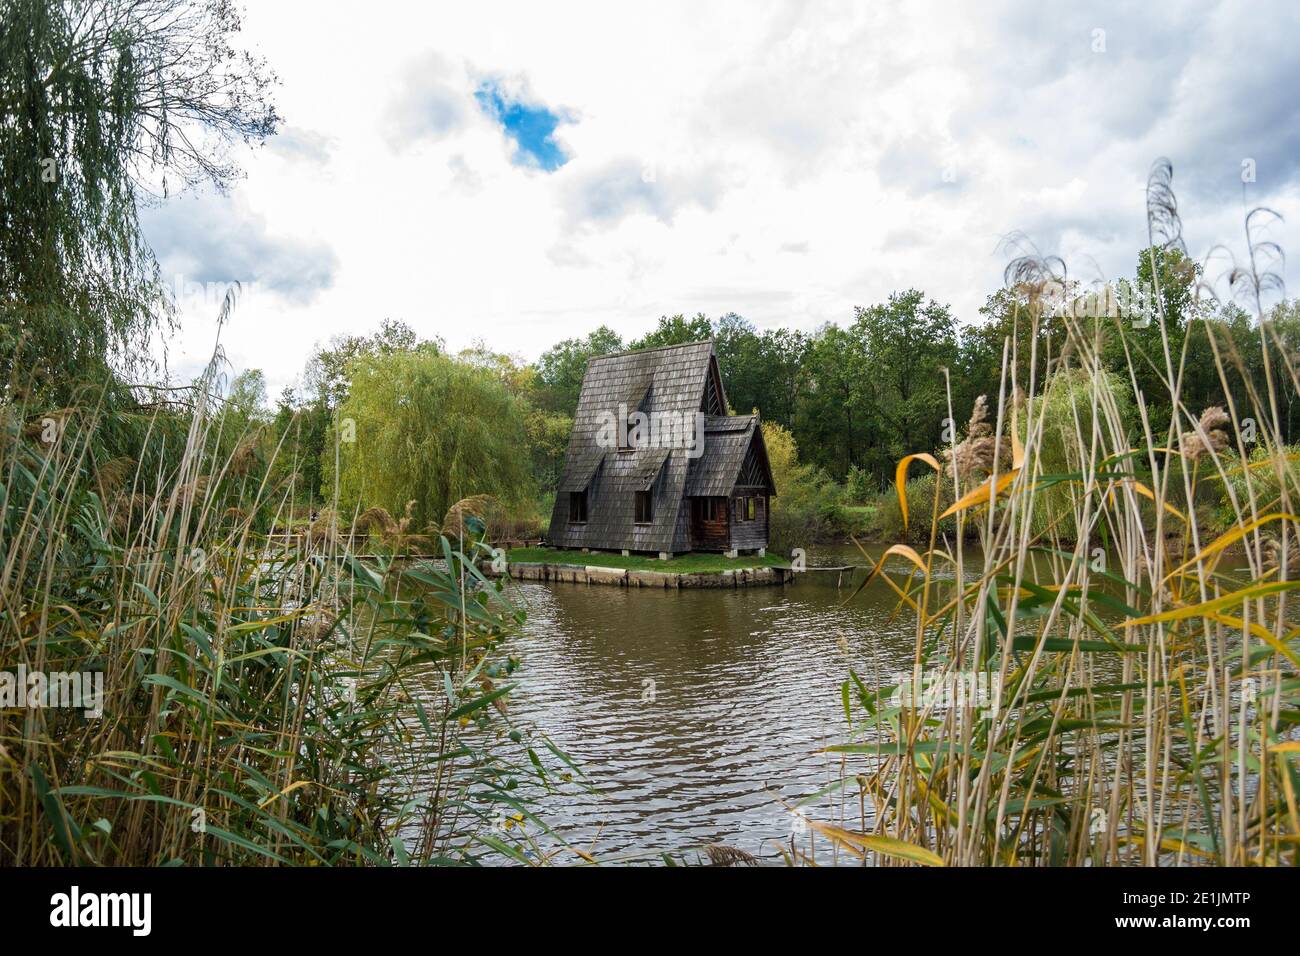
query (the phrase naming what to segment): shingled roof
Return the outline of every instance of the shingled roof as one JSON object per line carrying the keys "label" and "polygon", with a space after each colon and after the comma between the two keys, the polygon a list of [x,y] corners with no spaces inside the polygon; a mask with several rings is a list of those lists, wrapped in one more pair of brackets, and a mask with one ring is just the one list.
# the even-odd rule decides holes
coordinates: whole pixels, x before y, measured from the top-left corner
{"label": "shingled roof", "polygon": [[[728,496],[737,485],[744,462],[757,433],[759,448],[766,465],[766,449],[762,442],[759,415],[754,414],[743,416],[708,416],[706,420],[704,454],[690,465],[684,493],[688,496]],[[775,486],[771,478],[769,466],[763,486],[769,494],[775,494]]]}
{"label": "shingled roof", "polygon": [[[547,539],[554,546],[675,552],[689,550],[688,510],[682,507],[684,495],[728,495],[734,487],[756,433],[761,447],[758,415],[727,416],[725,393],[711,340],[681,345],[665,346],[593,358],[588,362]],[[667,411],[691,417],[705,411],[702,453],[691,458],[692,448],[643,447],[628,451],[602,446],[598,439],[603,425],[620,413],[620,405],[653,416]],[[589,496],[588,519],[584,525],[568,522],[569,493],[587,490]],[[654,493],[653,521],[643,524],[634,523],[634,493],[648,490]],[[761,457],[770,487],[765,449]]]}

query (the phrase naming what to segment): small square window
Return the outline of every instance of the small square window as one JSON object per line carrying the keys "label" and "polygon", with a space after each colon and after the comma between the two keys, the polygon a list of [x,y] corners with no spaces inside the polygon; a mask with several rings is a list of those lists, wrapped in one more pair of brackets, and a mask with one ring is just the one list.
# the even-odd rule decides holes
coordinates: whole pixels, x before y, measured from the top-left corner
{"label": "small square window", "polygon": [[587,492],[585,490],[580,492],[570,492],[569,497],[569,521],[573,523],[584,523],[587,521],[588,507]]}

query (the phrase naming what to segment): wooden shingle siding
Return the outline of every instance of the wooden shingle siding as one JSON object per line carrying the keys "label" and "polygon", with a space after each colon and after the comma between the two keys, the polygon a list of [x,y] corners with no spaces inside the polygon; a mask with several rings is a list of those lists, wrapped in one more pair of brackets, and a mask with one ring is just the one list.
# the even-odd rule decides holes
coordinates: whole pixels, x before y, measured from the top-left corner
{"label": "wooden shingle siding", "polygon": [[751,520],[746,518],[745,504],[747,500],[763,500],[764,488],[737,488],[735,497],[731,499],[731,514],[730,521],[731,547],[743,550],[765,548],[768,542],[768,509],[765,499],[763,506],[755,508],[755,517]]}
{"label": "wooden shingle siding", "polygon": [[[546,542],[554,547],[679,553],[695,549],[689,497],[731,498],[743,470],[747,481],[760,483],[764,495],[776,494],[757,415],[725,416],[726,398],[711,341],[636,351],[595,358],[588,362]],[[628,450],[600,445],[602,425],[619,417],[620,411],[685,416],[693,429],[696,413],[705,412],[697,456],[687,447],[645,447]],[[762,534],[761,544],[737,543],[733,519],[706,535],[710,551],[766,546],[766,508],[763,521],[746,522],[741,537],[747,542]],[[644,525],[635,523],[635,495],[648,489],[653,496],[652,521]],[[587,522],[569,522],[569,492],[587,491]]]}

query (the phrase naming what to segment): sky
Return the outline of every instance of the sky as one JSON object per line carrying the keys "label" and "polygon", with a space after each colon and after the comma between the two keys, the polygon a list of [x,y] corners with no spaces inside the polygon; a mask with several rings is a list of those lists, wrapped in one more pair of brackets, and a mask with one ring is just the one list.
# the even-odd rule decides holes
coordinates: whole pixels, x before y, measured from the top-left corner
{"label": "sky", "polygon": [[[458,351],[478,342],[531,361],[556,342],[607,325],[629,339],[650,330],[662,315],[737,312],[759,327],[819,328],[907,288],[919,288],[967,323],[1002,281],[1008,235],[1019,233],[1085,281],[1131,275],[1147,236],[1143,190],[1153,160],[1170,159],[1188,252],[1208,261],[1211,277],[1245,254],[1244,212],[1263,204],[1284,216],[1262,238],[1300,247],[1300,56],[1300,3],[1263,1],[1178,3],[926,2],[492,3],[320,3],[250,0],[239,42],[266,57],[281,81],[273,94],[285,124],[263,147],[236,153],[246,174],[226,196],[203,190],[173,197],[142,213],[145,232],[180,303],[180,329],[165,344],[170,375],[186,382],[206,363],[218,338],[217,311],[227,283],[244,289],[220,340],[233,370],[262,369],[272,398],[297,381],[312,350],[336,334],[368,334],[390,317]],[[1282,274],[1293,291],[1300,276],[1287,264]]]}

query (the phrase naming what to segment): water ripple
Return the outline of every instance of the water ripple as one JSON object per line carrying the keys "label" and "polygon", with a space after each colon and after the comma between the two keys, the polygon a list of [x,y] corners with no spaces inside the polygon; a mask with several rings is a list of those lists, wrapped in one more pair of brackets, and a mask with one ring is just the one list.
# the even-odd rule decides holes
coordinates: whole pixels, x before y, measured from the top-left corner
{"label": "water ripple", "polygon": [[[839,773],[838,759],[819,751],[845,737],[840,688],[850,664],[863,674],[888,674],[908,666],[912,652],[910,629],[890,620],[891,603],[860,598],[847,608],[839,605],[851,592],[837,589],[829,575],[810,576],[785,589],[661,591],[558,584],[521,583],[518,598],[528,609],[528,623],[508,648],[524,662],[511,703],[512,718],[547,733],[588,775],[594,794],[543,796],[539,814],[571,843],[605,856],[630,852],[680,850],[716,841],[771,856],[771,841],[785,842],[791,835],[792,819],[776,798],[797,799],[831,783]],[[811,814],[829,819],[835,797],[827,797]]]}

